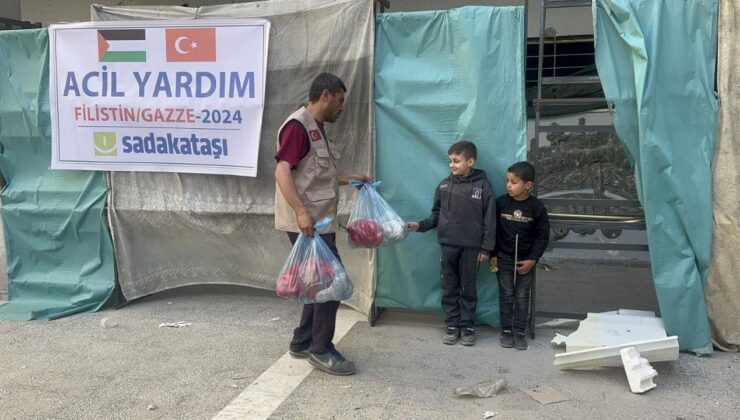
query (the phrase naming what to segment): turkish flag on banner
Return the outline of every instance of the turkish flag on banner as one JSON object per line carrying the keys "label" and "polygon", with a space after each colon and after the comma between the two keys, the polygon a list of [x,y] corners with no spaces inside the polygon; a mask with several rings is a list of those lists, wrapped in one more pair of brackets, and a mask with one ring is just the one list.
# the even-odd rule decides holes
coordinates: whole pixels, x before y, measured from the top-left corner
{"label": "turkish flag on banner", "polygon": [[171,62],[216,62],[216,28],[176,28],[174,29],[166,29],[166,61]]}

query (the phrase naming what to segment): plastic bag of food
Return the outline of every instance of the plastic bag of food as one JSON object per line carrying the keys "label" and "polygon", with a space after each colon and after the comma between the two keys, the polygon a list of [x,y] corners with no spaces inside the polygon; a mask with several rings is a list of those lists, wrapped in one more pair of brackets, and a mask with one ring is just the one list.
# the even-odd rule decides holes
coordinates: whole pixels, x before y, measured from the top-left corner
{"label": "plastic bag of food", "polygon": [[[351,299],[353,292],[353,286],[344,267],[321,238],[316,232],[311,238],[300,233],[294,245],[279,274],[276,284],[276,291],[278,296],[287,297],[302,303],[322,303],[334,300],[338,301]],[[325,218],[315,224],[314,229],[319,230],[331,224],[331,218]]]}
{"label": "plastic bag of food", "polygon": [[359,189],[358,197],[349,219],[347,227],[349,247],[354,248],[375,248],[400,242],[408,235],[407,225],[375,189],[382,183],[378,182],[367,182],[353,180],[349,183]]}

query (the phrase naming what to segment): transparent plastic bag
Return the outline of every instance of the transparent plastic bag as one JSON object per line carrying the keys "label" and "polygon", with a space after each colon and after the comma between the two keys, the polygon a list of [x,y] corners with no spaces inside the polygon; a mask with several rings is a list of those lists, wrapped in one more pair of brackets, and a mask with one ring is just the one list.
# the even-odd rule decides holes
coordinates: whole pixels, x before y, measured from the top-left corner
{"label": "transparent plastic bag", "polygon": [[395,244],[405,239],[408,234],[407,225],[375,189],[382,183],[378,182],[369,183],[361,181],[351,180],[350,185],[359,188],[358,198],[350,216],[347,227],[348,235],[348,243],[351,248],[376,248],[382,246]]}
{"label": "transparent plastic bag", "polygon": [[[281,270],[276,283],[276,292],[278,296],[289,298],[305,304],[347,300],[351,298],[353,293],[353,285],[347,274],[345,269],[316,231],[311,238],[300,233],[293,247]],[[314,226],[315,230],[323,229],[331,224],[331,218],[326,218],[317,222]]]}

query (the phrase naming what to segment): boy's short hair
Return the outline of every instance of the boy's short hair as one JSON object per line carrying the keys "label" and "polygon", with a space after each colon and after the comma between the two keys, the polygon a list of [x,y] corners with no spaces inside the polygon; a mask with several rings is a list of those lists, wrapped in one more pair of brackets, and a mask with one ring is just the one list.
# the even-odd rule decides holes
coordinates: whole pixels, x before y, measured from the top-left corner
{"label": "boy's short hair", "polygon": [[510,166],[507,170],[507,172],[511,173],[526,182],[534,182],[535,178],[535,170],[534,166],[530,163],[526,161],[522,161],[514,164]]}
{"label": "boy's short hair", "polygon": [[318,101],[324,90],[327,90],[333,94],[340,92],[338,91],[346,92],[346,87],[340,78],[330,73],[321,73],[312,80],[309,92],[309,101],[313,103]]}
{"label": "boy's short hair", "polygon": [[472,158],[477,160],[477,148],[473,142],[462,140],[457,142],[450,146],[448,150],[448,155],[455,154],[460,154],[467,158]]}

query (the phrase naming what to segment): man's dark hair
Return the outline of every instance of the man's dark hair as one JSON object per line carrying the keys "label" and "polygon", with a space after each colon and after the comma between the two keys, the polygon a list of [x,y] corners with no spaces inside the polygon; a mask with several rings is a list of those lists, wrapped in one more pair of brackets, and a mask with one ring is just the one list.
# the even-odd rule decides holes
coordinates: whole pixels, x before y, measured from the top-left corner
{"label": "man's dark hair", "polygon": [[535,178],[535,170],[534,166],[530,163],[525,161],[521,161],[514,164],[510,166],[507,170],[507,172],[511,173],[521,179],[525,182],[534,182]]}
{"label": "man's dark hair", "polygon": [[466,158],[472,158],[477,160],[477,149],[474,143],[469,141],[463,140],[452,144],[448,150],[448,155],[455,154],[460,154]]}
{"label": "man's dark hair", "polygon": [[309,92],[309,101],[313,103],[319,100],[324,90],[327,90],[333,94],[335,94],[341,91],[346,92],[346,87],[340,78],[330,73],[321,73],[312,81]]}

